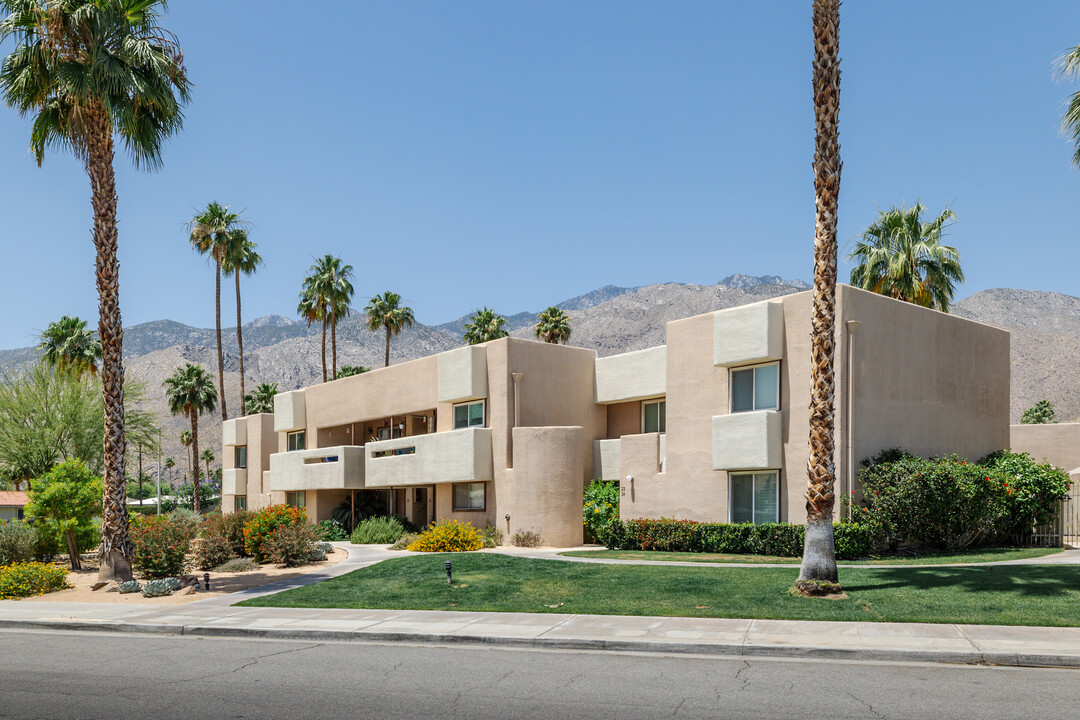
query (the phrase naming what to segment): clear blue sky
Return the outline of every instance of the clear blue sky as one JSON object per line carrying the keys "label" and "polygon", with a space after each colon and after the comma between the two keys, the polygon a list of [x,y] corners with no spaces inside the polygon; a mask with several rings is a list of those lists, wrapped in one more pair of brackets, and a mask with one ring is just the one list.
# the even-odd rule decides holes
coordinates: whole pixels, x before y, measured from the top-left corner
{"label": "clear blue sky", "polygon": [[[813,226],[810,2],[628,2],[349,2],[312,6],[269,2],[176,0],[165,22],[182,41],[195,91],[183,132],[166,147],[164,170],[145,175],[117,157],[124,324],[167,318],[204,327],[213,325],[213,273],[186,243],[184,225],[196,209],[215,199],[244,210],[268,264],[245,288],[245,316],[294,313],[300,279],[316,254],[338,252],[356,268],[357,305],[386,288],[400,292],[425,324],[443,322],[487,303],[505,314],[546,305],[609,283],[628,286],[667,281],[709,284],[734,271],[811,279]],[[962,251],[968,280],[959,295],[1002,286],[1077,293],[1080,172],[1070,166],[1071,148],[1058,132],[1059,110],[1073,86],[1053,82],[1052,60],[1080,40],[1080,2],[849,2],[842,7],[841,240],[845,245],[885,206],[919,198],[935,213],[950,203],[959,216],[948,240]],[[28,123],[0,106],[0,196],[3,207],[0,348],[30,344],[35,333],[65,312],[97,321],[88,179],[75,159],[55,154],[39,170],[27,153]],[[225,319],[235,311],[226,295]]]}

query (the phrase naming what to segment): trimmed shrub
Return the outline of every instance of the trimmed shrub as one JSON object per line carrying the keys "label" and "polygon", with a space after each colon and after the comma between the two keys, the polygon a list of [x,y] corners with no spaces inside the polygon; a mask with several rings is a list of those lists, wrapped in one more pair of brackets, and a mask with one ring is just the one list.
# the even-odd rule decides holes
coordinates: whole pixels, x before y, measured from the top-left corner
{"label": "trimmed shrub", "polygon": [[51,564],[36,562],[15,563],[0,569],[0,600],[22,598],[36,596],[68,587],[66,580],[66,571]]}
{"label": "trimmed shrub", "polygon": [[[656,520],[640,519],[612,522],[605,529],[601,539],[610,549],[651,550],[678,552],[702,552],[726,554],[765,555],[785,557],[801,557],[806,529],[803,525],[784,523],[751,524],[747,523],[705,523],[667,518]],[[833,525],[837,560],[848,560],[865,556],[871,552],[873,545],[870,529],[858,524],[838,523]]]}
{"label": "trimmed shrub", "polygon": [[483,542],[484,549],[494,548],[502,545],[503,535],[502,531],[497,527],[492,525],[488,525],[480,531]]}
{"label": "trimmed shrub", "polygon": [[207,570],[217,567],[230,560],[237,557],[229,540],[224,534],[208,534],[195,540],[193,544],[194,550],[194,563],[197,568]]}
{"label": "trimmed shrub", "polygon": [[17,521],[13,522],[0,523],[0,567],[18,563],[28,562],[34,558],[38,540],[38,534],[34,527],[25,522]]}
{"label": "trimmed shrub", "polygon": [[418,534],[412,533],[404,535],[391,545],[390,550],[408,550],[410,545],[414,543],[418,538]]}
{"label": "trimmed shrub", "polygon": [[400,518],[393,516],[376,516],[364,520],[358,523],[349,541],[354,544],[391,544],[400,539],[408,531]]}
{"label": "trimmed shrub", "polygon": [[1006,476],[1004,503],[1005,507],[1004,515],[1008,523],[1003,530],[1006,534],[1027,533],[1033,528],[1048,524],[1055,520],[1059,511],[1059,502],[1068,495],[1071,482],[1066,472],[1047,463],[1037,463],[1027,452],[1017,453],[1007,450],[1000,450],[980,460],[981,464]]}
{"label": "trimmed shrub", "polygon": [[[301,566],[310,562],[312,557],[316,552],[317,531],[314,527],[303,522],[282,524],[272,532],[264,546],[267,557],[275,563],[289,567]],[[324,551],[321,558],[325,559]]]}
{"label": "trimmed shrub", "polygon": [[245,523],[243,532],[245,552],[257,562],[265,562],[269,555],[268,544],[273,533],[282,526],[303,524],[307,524],[307,516],[305,510],[285,505],[275,505],[264,508],[257,512]]}
{"label": "trimmed shrub", "polygon": [[196,523],[169,516],[133,517],[130,528],[130,536],[134,546],[132,566],[147,578],[162,578],[181,574],[185,567],[185,559],[196,533]]}
{"label": "trimmed shrub", "polygon": [[319,536],[319,540],[329,542],[349,540],[349,535],[344,525],[332,519],[322,521],[316,525],[317,533]]}
{"label": "trimmed shrub", "polygon": [[231,573],[247,572],[259,569],[259,565],[249,558],[236,558],[227,561],[214,569],[216,572]]}
{"label": "trimmed shrub", "polygon": [[615,481],[594,480],[584,491],[583,520],[586,532],[589,537],[598,539],[602,536],[605,529],[612,521],[619,519],[619,483]]}
{"label": "trimmed shrub", "polygon": [[519,530],[514,532],[511,538],[512,544],[517,547],[533,548],[542,545],[542,539],[541,534],[526,530]]}
{"label": "trimmed shrub", "polygon": [[408,546],[408,550],[420,552],[455,552],[480,550],[483,546],[483,539],[480,533],[471,522],[463,523],[457,520],[446,520],[432,524],[417,536],[416,540]]}

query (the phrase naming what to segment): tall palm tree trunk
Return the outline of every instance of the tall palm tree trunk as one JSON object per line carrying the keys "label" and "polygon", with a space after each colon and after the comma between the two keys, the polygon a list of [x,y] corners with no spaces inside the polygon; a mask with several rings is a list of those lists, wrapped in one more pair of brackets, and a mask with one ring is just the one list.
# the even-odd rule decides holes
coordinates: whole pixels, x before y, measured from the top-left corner
{"label": "tall palm tree trunk", "polygon": [[192,438],[192,457],[194,461],[192,465],[193,489],[193,509],[196,514],[201,514],[200,489],[200,470],[198,464],[198,411],[194,408],[190,411]]}
{"label": "tall palm tree trunk", "polygon": [[246,415],[245,400],[245,388],[244,357],[242,337],[242,322],[241,303],[240,280],[240,271],[237,267],[235,271],[236,305],[237,315],[237,335],[240,377],[240,407],[239,416],[242,417]]}
{"label": "tall palm tree trunk", "polygon": [[328,377],[327,373],[326,350],[326,335],[327,321],[324,314],[322,322],[321,351],[322,373],[323,383],[327,382]]}
{"label": "tall palm tree trunk", "polygon": [[839,0],[813,0],[813,30],[815,50],[813,76],[816,135],[814,163],[815,206],[814,285],[811,356],[812,360],[807,503],[807,524],[799,580],[837,582],[838,576],[834,551],[833,520],[835,467],[834,462],[834,361],[835,301],[837,266],[837,209],[842,165],[840,157],[838,135],[839,85],[840,77],[838,48]]}
{"label": "tall palm tree trunk", "polygon": [[332,356],[332,371],[331,378],[337,380],[337,365],[336,361],[337,357],[336,350],[336,313],[331,313],[331,334]]}
{"label": "tall palm tree trunk", "polygon": [[94,218],[94,241],[96,252],[96,280],[99,297],[99,336],[102,347],[101,377],[103,386],[104,416],[104,486],[101,531],[99,580],[132,580],[130,561],[133,549],[128,533],[129,519],[127,514],[125,465],[123,333],[119,299],[119,271],[117,255],[118,238],[116,221],[117,201],[113,164],[114,152],[111,129],[103,109],[96,107],[88,112],[87,170],[91,181]]}
{"label": "tall palm tree trunk", "polygon": [[385,327],[385,356],[384,367],[388,367],[389,363],[390,346],[391,336],[391,329],[388,323]]}
{"label": "tall palm tree trunk", "polygon": [[228,420],[224,386],[223,357],[221,323],[221,264],[220,260],[216,260],[216,330],[219,385],[219,391],[221,402],[222,420]]}

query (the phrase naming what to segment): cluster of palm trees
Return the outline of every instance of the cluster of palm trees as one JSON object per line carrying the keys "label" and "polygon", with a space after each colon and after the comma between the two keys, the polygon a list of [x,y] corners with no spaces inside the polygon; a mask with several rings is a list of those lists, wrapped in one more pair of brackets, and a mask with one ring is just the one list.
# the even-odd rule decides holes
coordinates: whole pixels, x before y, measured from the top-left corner
{"label": "cluster of palm trees", "polygon": [[[322,323],[321,356],[323,382],[337,377],[337,354],[336,331],[338,321],[350,314],[350,302],[355,290],[351,283],[353,267],[332,254],[325,254],[312,265],[303,281],[302,288],[298,299],[297,312],[310,325],[317,321]],[[331,334],[332,358],[331,371],[328,377],[326,351],[326,331],[329,326]]]}

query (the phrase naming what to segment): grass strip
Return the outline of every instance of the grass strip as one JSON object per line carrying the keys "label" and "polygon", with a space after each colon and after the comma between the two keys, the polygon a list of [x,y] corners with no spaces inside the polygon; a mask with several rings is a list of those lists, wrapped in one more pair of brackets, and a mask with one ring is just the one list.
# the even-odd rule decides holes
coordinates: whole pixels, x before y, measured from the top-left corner
{"label": "grass strip", "polygon": [[[841,566],[876,565],[921,565],[998,562],[1042,557],[1062,552],[1061,548],[982,548],[930,553],[913,556],[882,556],[864,560],[838,561]],[[772,556],[713,553],[617,550],[597,549],[599,550],[566,551],[558,554],[563,556],[605,559],[617,559],[711,563],[775,564],[800,564],[800,558]]]}

